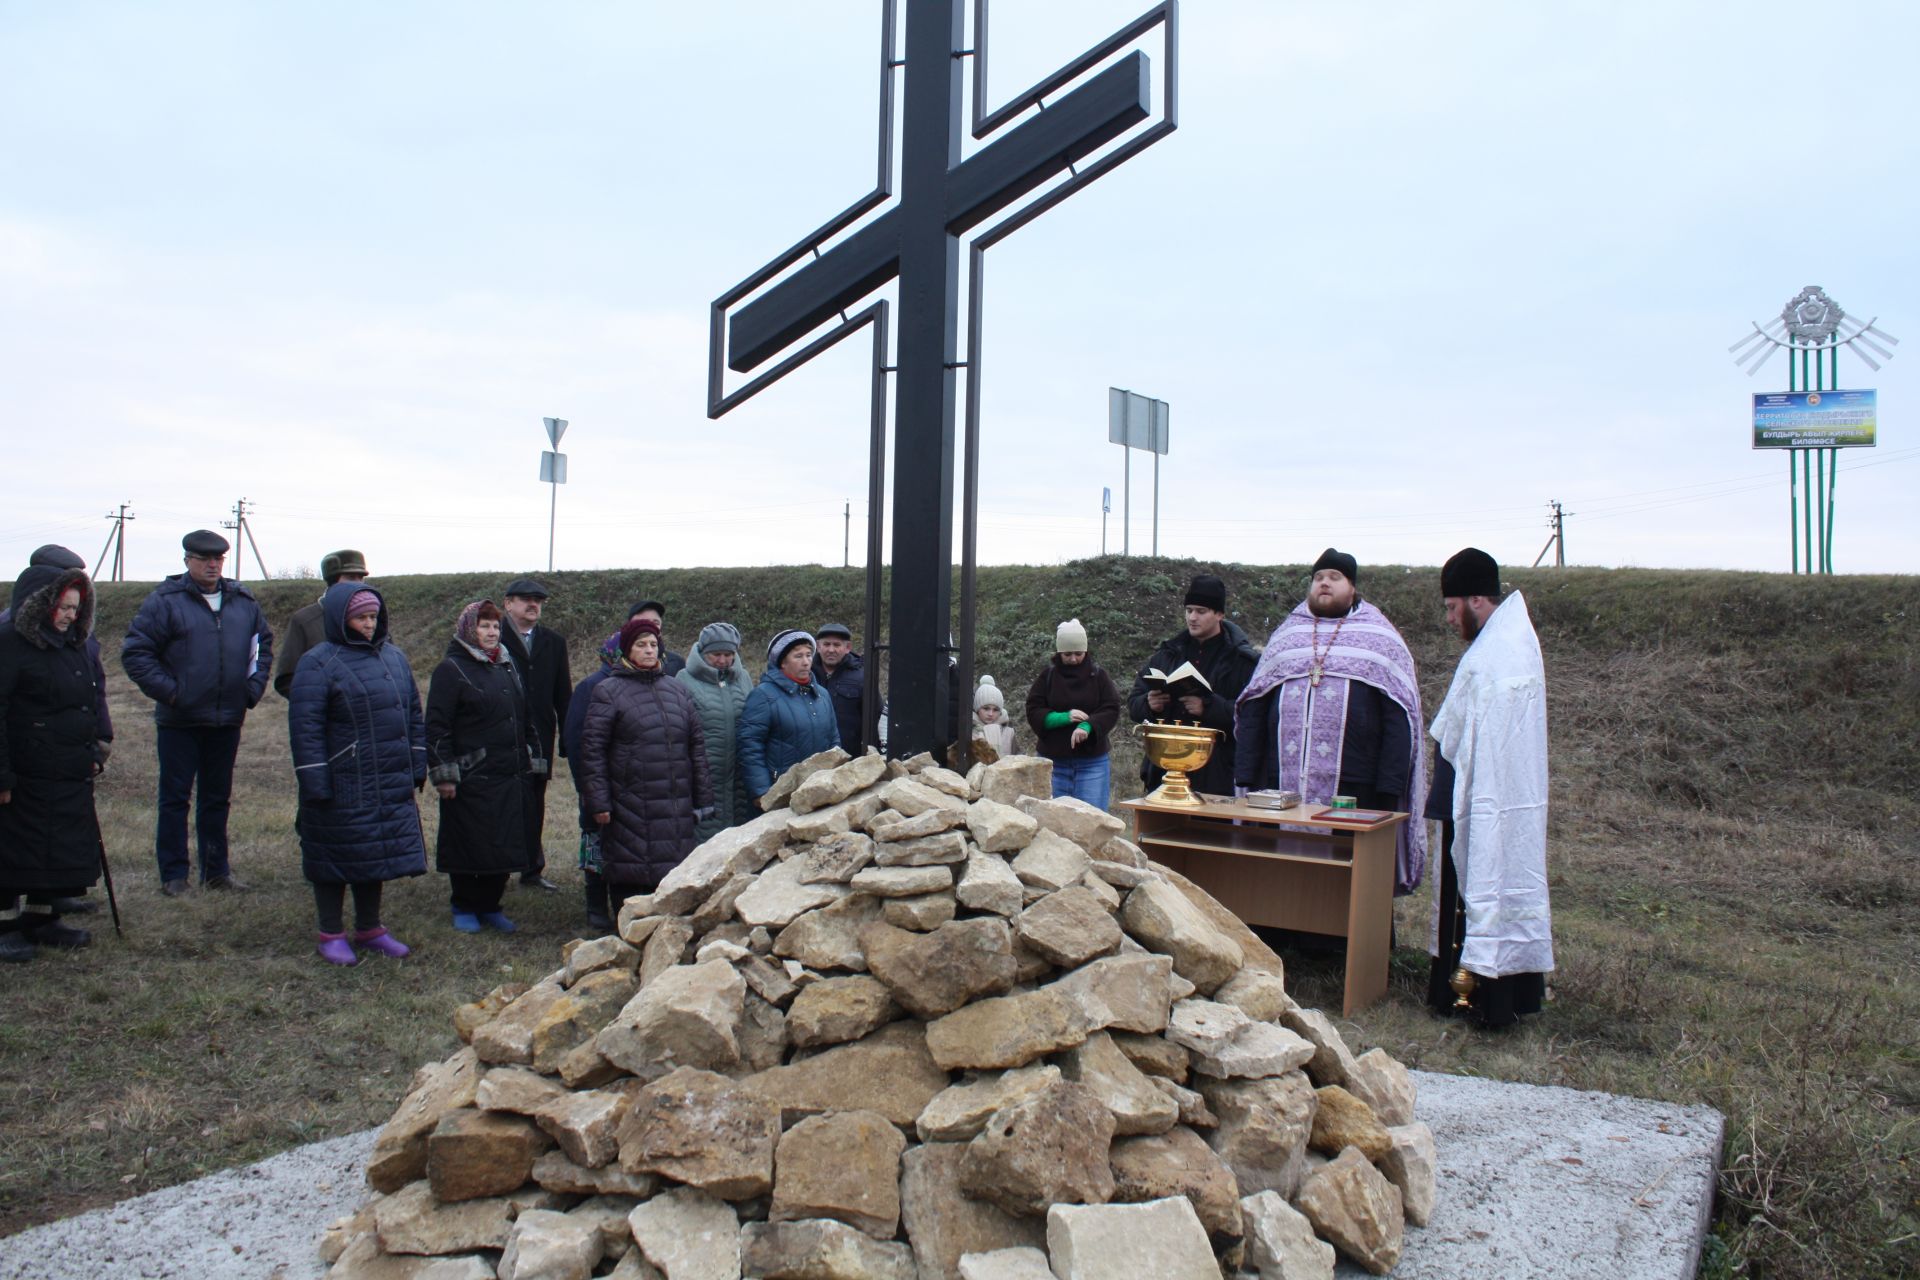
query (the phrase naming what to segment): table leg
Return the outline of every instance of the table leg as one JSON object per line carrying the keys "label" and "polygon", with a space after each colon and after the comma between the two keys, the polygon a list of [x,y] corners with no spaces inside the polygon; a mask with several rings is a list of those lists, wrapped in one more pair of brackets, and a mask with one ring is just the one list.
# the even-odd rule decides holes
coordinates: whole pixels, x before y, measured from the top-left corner
{"label": "table leg", "polygon": [[1385,996],[1391,944],[1393,879],[1395,862],[1397,829],[1391,827],[1369,832],[1357,832],[1354,837],[1348,916],[1343,1017]]}

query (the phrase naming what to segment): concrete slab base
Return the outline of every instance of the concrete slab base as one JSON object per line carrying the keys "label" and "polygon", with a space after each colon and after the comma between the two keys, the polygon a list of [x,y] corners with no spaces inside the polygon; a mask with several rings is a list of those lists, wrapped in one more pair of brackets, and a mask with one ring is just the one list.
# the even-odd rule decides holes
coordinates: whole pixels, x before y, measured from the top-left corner
{"label": "concrete slab base", "polygon": [[[1691,1280],[1713,1202],[1724,1121],[1718,1111],[1593,1093],[1416,1072],[1419,1116],[1434,1129],[1440,1162],[1438,1202],[1429,1228],[1411,1230],[1395,1276],[1405,1280],[1454,1280],[1485,1275],[1510,1280],[1574,1280],[1589,1277]],[[293,1150],[273,1158],[0,1239],[0,1280],[97,1280],[102,1277],[138,1277],[142,1280],[316,1280],[325,1272],[313,1250],[322,1230],[368,1197],[362,1176],[372,1131]],[[1341,1277],[1365,1274],[1347,1263]]]}

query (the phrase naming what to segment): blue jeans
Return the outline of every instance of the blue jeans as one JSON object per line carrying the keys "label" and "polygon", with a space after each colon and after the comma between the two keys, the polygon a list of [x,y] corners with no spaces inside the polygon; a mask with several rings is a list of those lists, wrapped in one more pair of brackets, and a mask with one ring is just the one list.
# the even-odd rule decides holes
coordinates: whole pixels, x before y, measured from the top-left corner
{"label": "blue jeans", "polygon": [[234,768],[242,729],[237,726],[224,728],[158,727],[156,733],[159,772],[156,835],[156,852],[161,882],[189,879],[191,868],[187,846],[188,806],[197,780],[198,792],[194,826],[202,881],[230,874],[227,832]]}
{"label": "blue jeans", "polygon": [[1078,798],[1103,811],[1109,806],[1111,786],[1110,757],[1103,755],[1098,757],[1078,760],[1052,760],[1052,792],[1054,797],[1071,796]]}

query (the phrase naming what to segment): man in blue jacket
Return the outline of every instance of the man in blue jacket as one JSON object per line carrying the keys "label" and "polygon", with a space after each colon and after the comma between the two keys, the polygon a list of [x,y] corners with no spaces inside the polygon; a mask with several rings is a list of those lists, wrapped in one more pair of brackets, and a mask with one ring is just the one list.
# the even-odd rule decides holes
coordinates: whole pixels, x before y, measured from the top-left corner
{"label": "man in blue jacket", "polygon": [[244,716],[263,697],[272,665],[272,631],[257,601],[239,582],[221,576],[229,543],[217,533],[199,529],[183,538],[185,573],[167,578],[146,598],[131,623],[122,650],[122,667],[144,694],[154,701],[159,770],[156,851],[163,894],[176,897],[188,893],[191,866],[187,850],[187,812],[197,780],[199,789],[194,825],[203,888],[236,892],[247,887],[232,875],[226,834],[234,768]]}

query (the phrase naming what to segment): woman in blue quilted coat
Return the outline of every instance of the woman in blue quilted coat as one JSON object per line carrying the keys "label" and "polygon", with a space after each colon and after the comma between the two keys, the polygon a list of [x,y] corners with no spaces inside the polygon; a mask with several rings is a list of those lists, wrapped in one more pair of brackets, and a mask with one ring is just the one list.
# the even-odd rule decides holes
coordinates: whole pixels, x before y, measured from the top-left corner
{"label": "woman in blue quilted coat", "polygon": [[802,630],[785,630],[776,635],[768,646],[766,671],[745,702],[739,726],[739,764],[749,795],[758,800],[790,766],[841,742],[831,696],[811,679],[815,642],[813,636]]}
{"label": "woman in blue quilted coat", "polygon": [[696,847],[696,822],[712,813],[714,801],[700,715],[691,694],[676,680],[664,675],[658,622],[644,616],[630,619],[620,631],[620,660],[592,692],[583,732],[578,765],[584,807],[600,830],[601,869],[615,907],[629,895],[648,893]]}
{"label": "woman in blue quilted coat", "polygon": [[[399,959],[410,949],[389,933],[380,920],[381,891],[386,880],[425,874],[426,858],[415,792],[424,785],[428,772],[425,727],[419,693],[406,655],[388,639],[388,613],[378,591],[362,583],[338,582],[322,598],[325,641],[303,654],[291,683],[288,725],[299,795],[297,824],[305,876],[313,885],[318,921],[318,954],[331,964],[357,964],[354,944]],[[350,941],[344,927],[344,900],[351,889],[356,925]]]}

